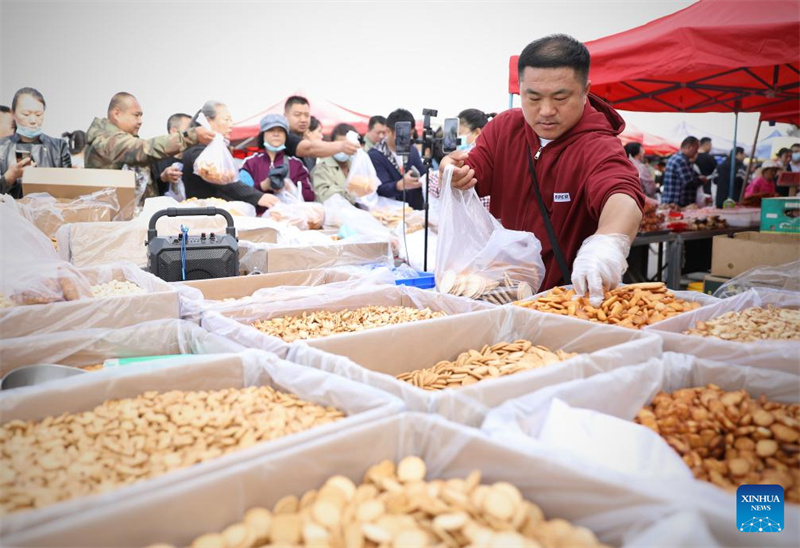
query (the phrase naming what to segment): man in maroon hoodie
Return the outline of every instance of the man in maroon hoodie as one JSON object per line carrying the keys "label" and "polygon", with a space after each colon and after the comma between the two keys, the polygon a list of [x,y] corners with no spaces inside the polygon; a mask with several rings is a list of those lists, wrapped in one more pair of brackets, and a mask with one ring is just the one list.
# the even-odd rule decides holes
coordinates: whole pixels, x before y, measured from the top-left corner
{"label": "man in maroon hoodie", "polygon": [[[635,167],[631,164],[617,135],[625,129],[624,121],[612,107],[589,92],[589,52],[582,43],[567,35],[553,35],[534,41],[523,50],[518,65],[522,108],[503,112],[486,125],[472,151],[456,151],[443,160],[441,169],[450,164],[456,167],[451,181],[454,188],[464,190],[477,186],[478,196],[492,195],[490,211],[506,228],[533,232],[543,245],[542,257],[547,270],[541,290],[572,281],[578,294],[588,294],[594,306],[600,305],[604,289],[616,288],[627,266],[626,258],[642,217],[644,198]],[[554,237],[564,254],[564,269],[559,267],[534,188],[530,165],[535,171],[543,203],[553,227]]]}

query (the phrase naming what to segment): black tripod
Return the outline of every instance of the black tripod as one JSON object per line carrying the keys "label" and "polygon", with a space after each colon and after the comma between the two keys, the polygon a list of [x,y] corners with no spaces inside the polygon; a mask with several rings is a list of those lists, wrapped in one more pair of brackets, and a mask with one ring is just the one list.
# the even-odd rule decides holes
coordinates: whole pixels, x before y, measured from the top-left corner
{"label": "black tripod", "polygon": [[423,124],[423,134],[421,142],[423,150],[423,160],[426,170],[426,180],[424,202],[424,248],[423,271],[427,272],[428,266],[429,222],[429,201],[430,173],[432,168],[434,143],[442,140],[435,137],[430,124],[430,118],[438,116],[438,110],[423,108],[424,123]]}

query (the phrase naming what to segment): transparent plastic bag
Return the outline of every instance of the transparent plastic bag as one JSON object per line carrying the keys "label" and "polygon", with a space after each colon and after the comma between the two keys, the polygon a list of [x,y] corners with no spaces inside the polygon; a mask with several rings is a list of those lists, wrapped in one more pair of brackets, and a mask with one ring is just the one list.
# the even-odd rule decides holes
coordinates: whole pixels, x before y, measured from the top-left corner
{"label": "transparent plastic bag", "polygon": [[80,222],[102,222],[111,221],[120,209],[115,189],[105,188],[91,194],[84,195],[72,200],[59,200],[46,193],[36,193],[27,195],[18,201],[19,212],[51,239],[55,237],[56,231],[65,224]]}
{"label": "transparent plastic bag", "polygon": [[21,215],[17,206],[10,197],[4,198],[0,205],[0,283],[0,308],[8,308],[21,305],[39,304],[69,300],[75,300],[92,295],[89,284],[73,265],[59,259],[51,241],[35,226]]}
{"label": "transparent plastic bag", "polygon": [[359,201],[368,205],[377,197],[377,190],[380,184],[379,180],[369,155],[363,149],[359,149],[352,159],[348,176],[346,182],[348,193]]}
{"label": "transparent plastic bag", "polygon": [[543,279],[545,269],[541,256],[541,243],[532,233],[505,229],[482,205],[474,189],[466,190],[453,189],[451,185],[453,166],[448,166],[444,172],[441,190],[441,202],[436,263],[436,277],[438,291],[472,298],[491,299],[492,292],[501,289],[516,288],[519,299],[527,298],[537,291]]}
{"label": "transparent plastic bag", "polygon": [[340,237],[345,238],[355,235],[366,236],[379,240],[391,242],[393,251],[397,252],[399,248],[399,240],[395,235],[369,212],[358,208],[349,203],[342,195],[334,195],[323,203],[325,214],[326,226],[338,228]]}
{"label": "transparent plastic bag", "polygon": [[280,222],[284,222],[303,231],[321,229],[323,225],[325,217],[325,212],[322,204],[308,202],[299,202],[292,204],[281,202],[269,208],[268,214],[271,219]]}
{"label": "transparent plastic bag", "polygon": [[233,182],[237,180],[237,172],[236,165],[232,156],[228,149],[227,144],[222,134],[217,133],[212,140],[212,141],[195,160],[193,168],[195,173],[201,177],[207,182],[219,185],[225,185]]}
{"label": "transparent plastic bag", "polygon": [[749,270],[731,279],[715,291],[714,296],[720,298],[727,298],[744,292],[751,288],[763,288],[779,290],[800,292],[800,260],[777,266],[759,266]]}

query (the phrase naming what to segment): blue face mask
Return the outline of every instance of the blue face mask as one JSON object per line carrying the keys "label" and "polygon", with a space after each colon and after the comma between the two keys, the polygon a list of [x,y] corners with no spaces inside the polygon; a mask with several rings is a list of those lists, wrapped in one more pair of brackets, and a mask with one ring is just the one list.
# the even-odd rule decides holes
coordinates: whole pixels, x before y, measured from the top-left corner
{"label": "blue face mask", "polygon": [[466,136],[459,136],[459,145],[457,146],[457,150],[462,150],[467,151],[473,148],[475,144],[468,144]]}
{"label": "blue face mask", "polygon": [[340,163],[344,163],[350,160],[351,156],[343,152],[339,152],[335,154],[334,153],[333,158]]}
{"label": "blue face mask", "polygon": [[25,138],[34,139],[40,136],[43,132],[42,127],[36,128],[30,128],[18,125],[16,131],[16,133]]}
{"label": "blue face mask", "polygon": [[278,146],[280,147],[275,147],[266,143],[264,143],[265,149],[272,152],[280,152],[284,150],[285,150],[286,146],[284,145]]}
{"label": "blue face mask", "polygon": [[794,152],[796,153],[792,153],[792,162],[796,163],[800,162],[800,152]]}

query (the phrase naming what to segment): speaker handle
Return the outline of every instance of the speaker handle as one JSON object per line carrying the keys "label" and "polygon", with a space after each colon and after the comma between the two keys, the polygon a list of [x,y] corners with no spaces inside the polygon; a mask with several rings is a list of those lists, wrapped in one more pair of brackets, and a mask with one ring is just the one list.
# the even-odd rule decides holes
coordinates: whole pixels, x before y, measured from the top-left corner
{"label": "speaker handle", "polygon": [[147,242],[149,244],[153,239],[157,237],[156,223],[161,217],[196,216],[212,216],[221,215],[227,220],[226,233],[231,236],[236,237],[236,235],[233,218],[229,212],[223,209],[214,207],[198,208],[179,208],[171,207],[157,212],[151,217],[149,222]]}

